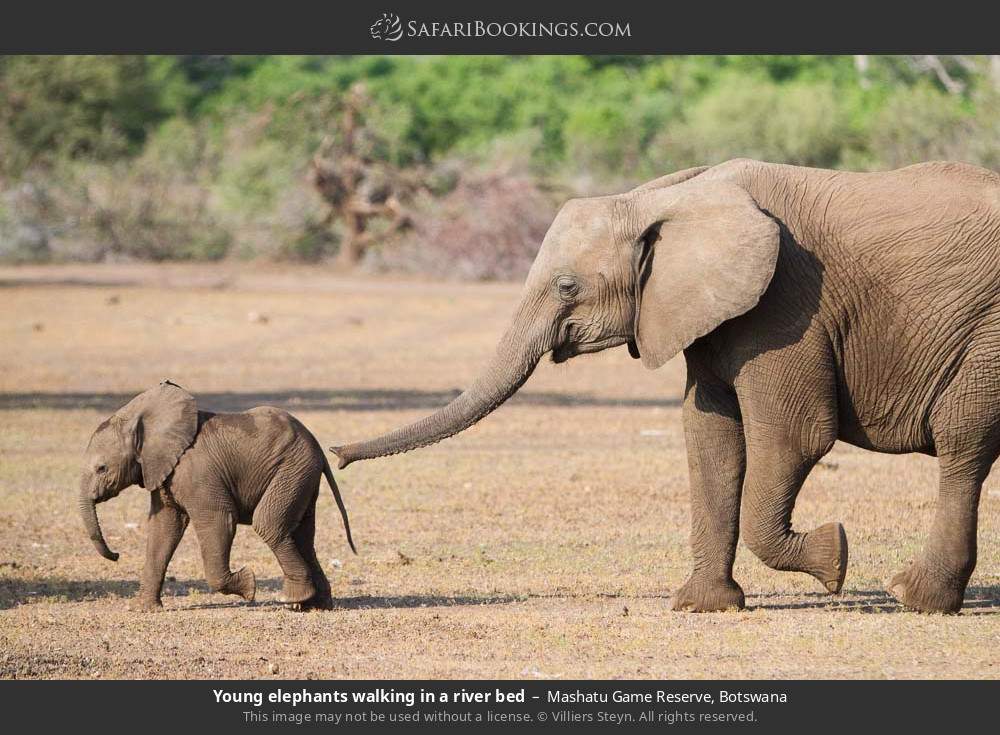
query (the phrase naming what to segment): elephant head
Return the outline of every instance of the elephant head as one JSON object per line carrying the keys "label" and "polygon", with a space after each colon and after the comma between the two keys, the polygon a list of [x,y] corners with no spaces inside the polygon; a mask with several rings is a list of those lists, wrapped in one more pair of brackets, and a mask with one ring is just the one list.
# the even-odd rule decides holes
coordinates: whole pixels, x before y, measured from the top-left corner
{"label": "elephant head", "polygon": [[137,396],[100,425],[93,434],[86,450],[78,497],[78,504],[86,531],[100,554],[109,560],[116,561],[119,555],[110,550],[103,537],[96,512],[96,505],[116,496],[127,487],[137,484],[152,492],[160,487],[173,471],[183,452],[191,445],[197,432],[198,414],[194,398],[180,387],[167,380],[157,386]]}
{"label": "elephant head", "polygon": [[775,269],[780,239],[778,223],[759,209],[742,185],[699,167],[667,176],[621,195],[570,200],[560,210],[545,237],[528,276],[521,301],[489,364],[472,385],[446,406],[426,418],[368,441],[333,448],[341,469],[353,461],[404,452],[442,440],[468,428],[507,400],[527,380],[544,354],[559,363],[577,355],[628,344],[630,353],[654,370],[699,337],[754,307],[766,289]]}

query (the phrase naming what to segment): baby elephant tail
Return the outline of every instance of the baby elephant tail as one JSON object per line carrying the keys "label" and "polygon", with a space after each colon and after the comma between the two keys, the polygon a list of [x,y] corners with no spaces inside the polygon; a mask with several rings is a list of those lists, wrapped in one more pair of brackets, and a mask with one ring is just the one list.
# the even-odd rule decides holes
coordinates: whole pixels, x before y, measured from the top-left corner
{"label": "baby elephant tail", "polygon": [[342,517],[348,542],[353,552],[357,555],[357,551],[352,536],[347,511],[343,501],[337,484],[333,476],[329,463],[324,455],[324,463],[323,472],[330,486]]}

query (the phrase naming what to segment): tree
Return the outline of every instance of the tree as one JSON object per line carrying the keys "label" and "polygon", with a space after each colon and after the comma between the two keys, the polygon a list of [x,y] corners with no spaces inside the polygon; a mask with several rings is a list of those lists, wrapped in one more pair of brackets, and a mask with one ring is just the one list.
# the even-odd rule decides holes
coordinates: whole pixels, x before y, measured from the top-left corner
{"label": "tree", "polygon": [[163,82],[151,79],[149,58],[137,56],[25,56],[21,57],[0,57],[0,97],[4,102],[0,109],[0,174],[17,175],[34,164],[49,164],[61,157],[106,160],[138,152],[150,126],[162,120],[168,113],[162,101]]}
{"label": "tree", "polygon": [[[312,161],[311,175],[313,184],[330,209],[323,225],[330,227],[339,221],[341,233],[337,265],[344,268],[354,268],[378,237],[388,237],[412,225],[412,218],[408,205],[416,193],[424,187],[422,168],[399,169],[387,160],[384,151],[386,143],[367,119],[372,103],[363,84],[359,83],[351,87],[346,97],[338,131],[325,137]],[[381,228],[373,227],[377,222]]]}

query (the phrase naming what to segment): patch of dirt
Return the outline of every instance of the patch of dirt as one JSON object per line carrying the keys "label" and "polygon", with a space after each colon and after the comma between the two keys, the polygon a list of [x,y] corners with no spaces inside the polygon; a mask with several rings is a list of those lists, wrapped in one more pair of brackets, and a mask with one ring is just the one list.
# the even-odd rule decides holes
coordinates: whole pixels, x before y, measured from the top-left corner
{"label": "patch of dirt", "polygon": [[487,361],[521,290],[516,284],[477,285],[333,277],[312,269],[136,265],[0,268],[0,604],[0,676],[10,678],[498,677],[757,678],[995,678],[1000,673],[996,650],[1000,626],[1000,479],[989,479],[981,501],[979,563],[961,616],[925,616],[902,610],[884,591],[884,582],[918,553],[933,518],[937,463],[928,457],[877,455],[839,444],[810,478],[796,508],[796,527],[843,521],[852,547],[845,594],[830,597],[808,576],[770,571],[741,547],[735,574],[747,592],[748,611],[694,616],[669,612],[670,597],[689,572],[687,474],[680,410],[684,380],[681,360],[650,373],[621,349],[540,368],[516,398],[463,435],[415,453],[357,464],[337,473],[361,555],[349,553],[332,496],[320,495],[317,545],[339,603],[331,612],[293,613],[277,604],[281,573],[271,553],[249,528],[240,527],[232,565],[253,565],[259,581],[257,605],[209,592],[193,532],[186,536],[171,564],[162,613],[130,613],[144,554],[146,495],[136,487],[98,509],[110,544],[123,555],[116,565],[96,556],[72,507],[81,453],[97,422],[141,390],[168,376],[194,393],[203,407],[234,411],[265,403],[293,411],[327,446],[366,437],[414,419],[446,402]]}

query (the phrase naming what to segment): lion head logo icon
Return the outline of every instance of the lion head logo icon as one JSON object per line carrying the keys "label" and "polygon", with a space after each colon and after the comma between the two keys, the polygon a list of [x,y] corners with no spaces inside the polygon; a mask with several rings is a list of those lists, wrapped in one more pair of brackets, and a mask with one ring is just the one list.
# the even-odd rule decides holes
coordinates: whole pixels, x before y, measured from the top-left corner
{"label": "lion head logo icon", "polygon": [[395,41],[399,40],[403,34],[403,30],[401,21],[398,15],[391,13],[383,13],[380,19],[370,26],[371,37],[376,40]]}

